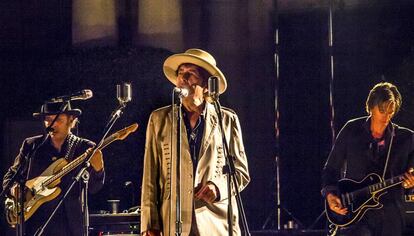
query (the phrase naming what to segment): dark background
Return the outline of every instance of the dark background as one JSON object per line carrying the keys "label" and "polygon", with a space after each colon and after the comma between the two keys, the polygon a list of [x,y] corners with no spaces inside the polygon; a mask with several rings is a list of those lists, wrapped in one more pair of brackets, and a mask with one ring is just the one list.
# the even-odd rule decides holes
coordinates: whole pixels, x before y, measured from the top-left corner
{"label": "dark background", "polygon": [[[229,23],[228,30],[237,31],[238,39],[230,42],[237,50],[238,54],[227,55],[227,49],[212,43],[215,39],[214,11],[223,6],[214,1],[182,1],[189,13],[183,16],[183,34],[186,48],[199,47],[212,53],[228,80],[229,90],[221,96],[222,105],[233,108],[240,117],[252,181],[242,195],[251,230],[260,230],[268,218],[266,229],[275,228],[276,193],[276,156],[280,157],[280,180],[282,205],[307,228],[312,225],[323,210],[323,204],[320,194],[320,173],[330,149],[332,132],[330,125],[332,117],[330,102],[330,54],[334,59],[334,77],[332,83],[334,129],[336,134],[348,119],[365,115],[365,100],[370,88],[379,81],[390,81],[398,86],[403,97],[402,110],[393,121],[409,128],[414,128],[414,88],[412,74],[414,67],[414,4],[410,1],[364,1],[360,4],[351,4],[346,1],[333,1],[333,48],[328,47],[329,1],[305,1],[309,4],[290,5],[283,1],[275,2],[269,12],[269,21],[258,41],[253,40],[256,34],[245,28],[254,18],[253,9],[246,3],[235,3],[233,7],[239,11],[236,22]],[[10,166],[24,137],[40,133],[38,123],[30,116],[49,98],[87,88],[93,90],[94,98],[73,103],[83,110],[79,131],[80,135],[97,142],[112,110],[117,106],[115,85],[124,81],[132,83],[133,99],[115,126],[114,131],[135,122],[140,124],[139,130],[123,141],[117,141],[104,150],[107,177],[105,187],[97,194],[89,198],[91,211],[108,210],[107,199],[120,198],[122,210],[139,204],[146,122],[151,111],[170,103],[171,84],[163,76],[162,65],[166,57],[176,52],[160,47],[150,47],[131,39],[133,25],[129,24],[128,17],[135,19],[135,15],[119,18],[118,44],[109,46],[71,45],[71,4],[66,1],[47,2],[29,1],[26,5],[21,2],[2,1],[0,19],[0,93],[1,149],[0,176]],[[274,53],[279,54],[279,77],[276,76]],[[200,21],[192,22],[195,7],[200,11]],[[195,39],[193,32],[202,26],[205,32]],[[0,233],[7,228],[5,221],[1,218]],[[323,217],[314,227],[323,228],[325,219]],[[275,44],[275,29],[279,31],[279,44]],[[279,139],[276,138],[275,121],[279,127]],[[291,218],[283,213],[282,224]],[[133,181],[133,186],[125,187],[125,181]]]}

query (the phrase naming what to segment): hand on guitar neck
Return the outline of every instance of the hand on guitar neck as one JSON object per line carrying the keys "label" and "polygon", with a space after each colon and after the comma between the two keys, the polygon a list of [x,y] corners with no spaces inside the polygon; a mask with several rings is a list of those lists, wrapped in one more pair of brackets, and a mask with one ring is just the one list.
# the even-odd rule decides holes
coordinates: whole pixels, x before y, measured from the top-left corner
{"label": "hand on guitar neck", "polygon": [[[90,163],[91,165],[96,172],[102,171],[104,167],[103,157],[102,152],[98,149],[92,157],[91,156]],[[92,150],[92,148],[91,148],[87,150],[88,155]]]}
{"label": "hand on guitar neck", "polygon": [[402,185],[405,189],[409,189],[414,187],[414,168],[410,168],[403,176],[404,180],[402,184]]}

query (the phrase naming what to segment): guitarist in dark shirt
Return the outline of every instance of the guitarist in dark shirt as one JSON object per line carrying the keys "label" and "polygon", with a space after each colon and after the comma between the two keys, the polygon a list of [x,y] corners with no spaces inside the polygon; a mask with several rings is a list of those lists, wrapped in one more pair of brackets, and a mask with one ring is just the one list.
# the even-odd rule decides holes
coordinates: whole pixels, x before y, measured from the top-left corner
{"label": "guitarist in dark shirt", "polygon": [[[322,194],[326,201],[326,208],[328,219],[336,225],[340,225],[340,235],[348,235],[395,236],[402,235],[404,225],[402,204],[403,194],[403,188],[414,188],[414,177],[408,172],[414,165],[414,135],[412,130],[394,124],[390,121],[400,108],[402,99],[397,87],[390,83],[384,82],[375,85],[370,92],[366,102],[366,110],[369,115],[348,121],[337,136],[335,143],[322,172]],[[372,181],[370,173],[375,173],[380,184],[372,185],[362,190],[356,189],[344,191],[337,182],[341,179],[345,178],[353,180],[343,180],[339,182],[356,185]],[[372,209],[366,210],[368,205],[375,205],[378,196],[380,204],[384,205],[379,209]],[[333,222],[342,217],[347,220],[343,225]],[[361,197],[361,193],[368,193],[366,198]],[[351,218],[361,212],[356,219]],[[381,182],[388,179],[392,179],[387,181]],[[353,194],[345,194],[350,192]]]}
{"label": "guitarist in dark shirt", "polygon": [[[26,166],[23,174],[29,180],[39,177],[51,164],[62,158],[69,162],[96,145],[91,141],[78,137],[71,133],[71,129],[75,126],[78,118],[81,114],[81,110],[71,108],[68,101],[65,111],[59,115],[56,121],[52,126],[53,130],[46,135],[41,135],[28,138],[24,141],[14,163],[5,174],[3,182],[3,188],[5,188],[13,175],[21,164]],[[73,236],[82,235],[82,217],[80,201],[80,184],[74,187],[54,217],[45,230],[43,235],[67,235]],[[62,189],[62,193],[53,200],[43,203],[25,223],[25,229],[26,235],[34,235],[36,231],[47,219],[77,172],[76,169],[62,178],[58,187]],[[104,166],[102,154],[99,150],[91,159],[91,167],[88,169],[90,173],[89,188],[89,192],[96,192],[103,186],[104,178]],[[57,114],[62,103],[46,103],[41,108],[41,112],[33,114],[34,117],[41,119],[45,126],[49,126]],[[10,196],[16,196],[17,192],[16,184],[11,189]],[[30,160],[26,159],[30,156]]]}

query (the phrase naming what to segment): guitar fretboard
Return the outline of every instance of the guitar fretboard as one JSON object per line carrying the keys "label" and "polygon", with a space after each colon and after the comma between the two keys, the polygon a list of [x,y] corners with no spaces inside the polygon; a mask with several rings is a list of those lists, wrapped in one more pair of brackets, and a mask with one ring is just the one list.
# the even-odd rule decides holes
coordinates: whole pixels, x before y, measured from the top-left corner
{"label": "guitar fretboard", "polygon": [[382,182],[368,186],[369,192],[372,193],[385,190],[386,189],[392,187],[401,183],[402,183],[403,179],[403,176],[401,175],[386,180]]}
{"label": "guitar fretboard", "polygon": [[400,176],[393,177],[384,181],[373,184],[349,193],[341,194],[341,198],[344,204],[347,205],[351,204],[354,200],[359,198],[362,197],[371,195],[374,193],[380,192],[397,185],[401,184],[403,180],[403,175],[398,175]]}
{"label": "guitar fretboard", "polygon": [[[64,176],[76,168],[85,161],[85,159],[89,156],[88,153],[83,153],[83,154],[79,156],[61,169],[61,170],[50,177],[44,181],[42,185],[47,188],[50,184]],[[119,135],[115,133],[110,136],[104,140],[101,146],[97,148],[97,150],[101,150],[102,149],[117,139],[118,139]]]}

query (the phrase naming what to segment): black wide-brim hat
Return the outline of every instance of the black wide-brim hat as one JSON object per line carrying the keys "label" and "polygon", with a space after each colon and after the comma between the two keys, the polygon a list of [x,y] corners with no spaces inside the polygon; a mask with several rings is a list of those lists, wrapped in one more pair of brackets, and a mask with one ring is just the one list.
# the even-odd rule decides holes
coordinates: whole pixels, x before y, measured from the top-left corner
{"label": "black wide-brim hat", "polygon": [[[58,114],[63,104],[62,102],[58,102],[54,103],[46,103],[41,106],[40,111],[41,112],[33,113],[33,117],[37,118],[41,118],[45,116]],[[66,114],[75,116],[76,117],[80,116],[82,113],[83,112],[79,109],[72,109],[71,106],[70,101],[66,102],[66,107],[62,114]]]}

